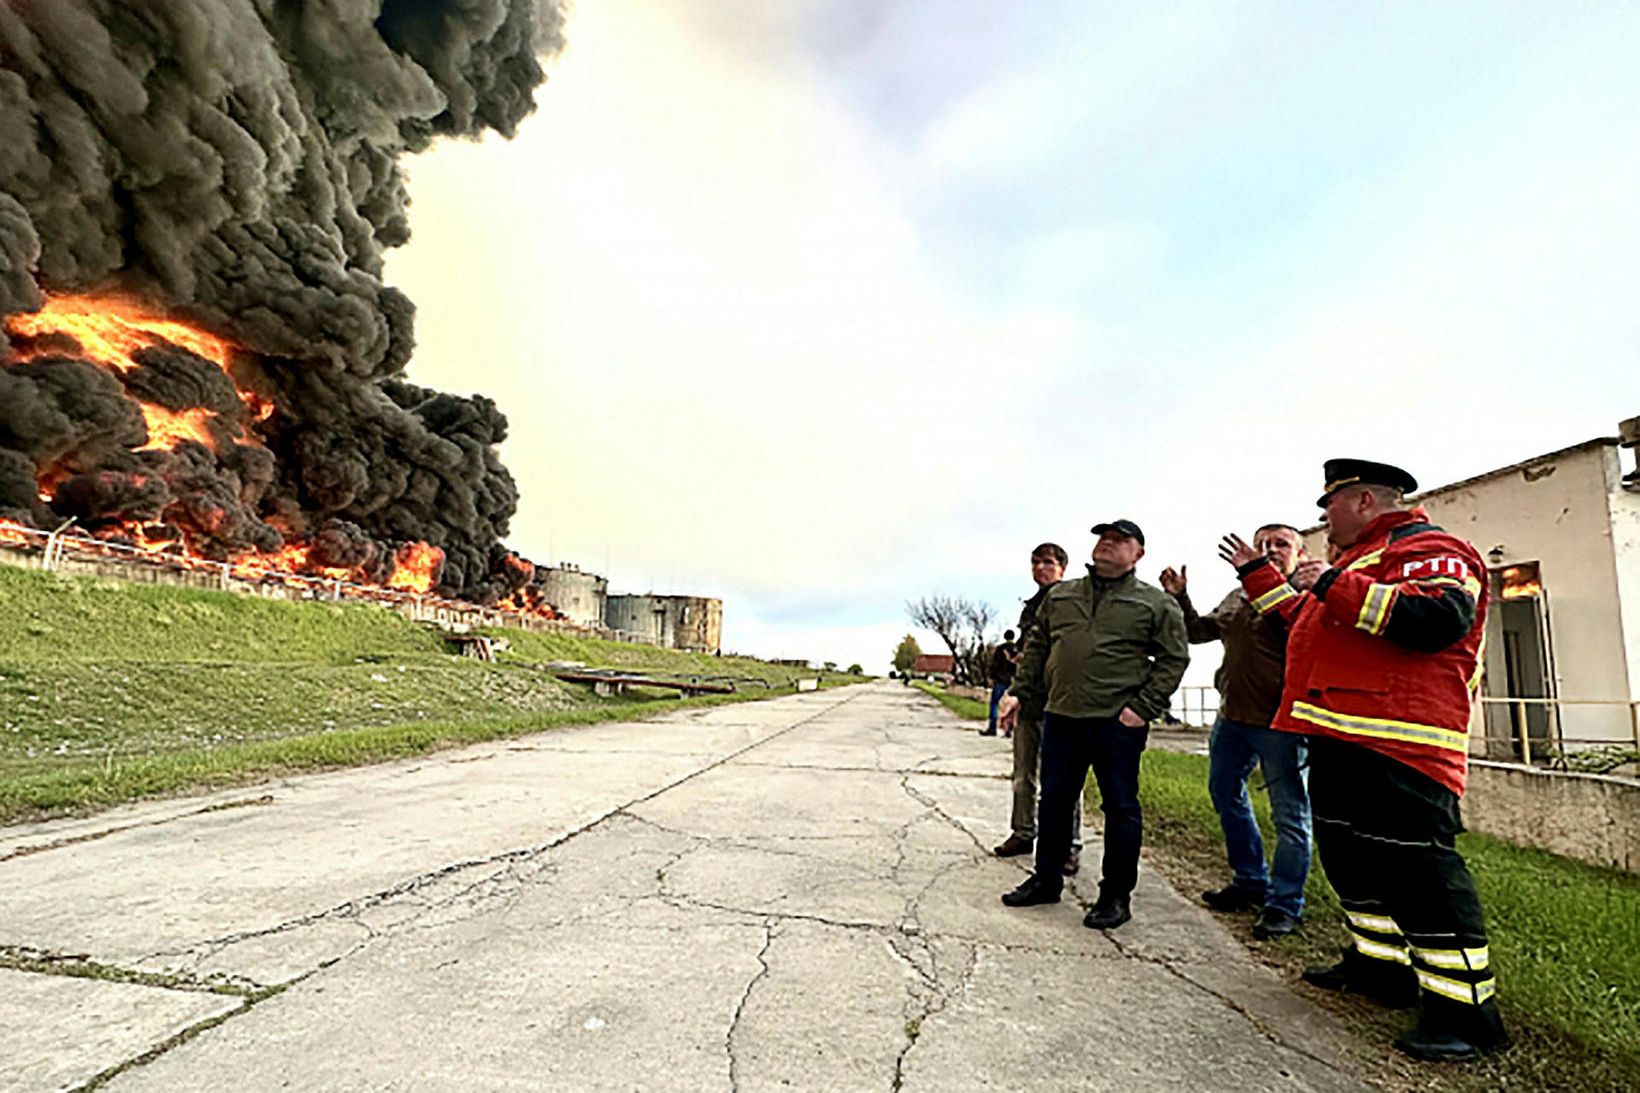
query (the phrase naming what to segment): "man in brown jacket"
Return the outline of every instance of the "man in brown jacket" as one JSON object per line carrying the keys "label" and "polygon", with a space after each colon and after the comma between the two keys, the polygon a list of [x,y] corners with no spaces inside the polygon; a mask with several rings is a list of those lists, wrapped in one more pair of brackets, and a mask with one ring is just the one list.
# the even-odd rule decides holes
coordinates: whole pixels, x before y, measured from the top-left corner
{"label": "man in brown jacket", "polygon": [[[1231,913],[1263,907],[1254,925],[1254,936],[1265,941],[1292,933],[1300,922],[1304,904],[1304,889],[1311,858],[1311,816],[1304,772],[1307,756],[1305,737],[1269,728],[1281,702],[1286,639],[1284,626],[1275,614],[1259,616],[1239,586],[1208,615],[1200,616],[1188,597],[1185,569],[1168,568],[1159,576],[1163,589],[1173,595],[1183,611],[1190,643],[1223,642],[1224,659],[1214,681],[1221,695],[1220,712],[1210,736],[1209,792],[1221,823],[1233,879],[1228,886],[1202,893],[1203,901],[1214,910]],[[1253,544],[1282,574],[1291,576],[1304,554],[1300,533],[1289,525],[1269,524],[1256,531]],[[1268,789],[1277,838],[1273,862],[1267,869],[1263,842],[1250,803],[1246,783],[1256,764]]]}

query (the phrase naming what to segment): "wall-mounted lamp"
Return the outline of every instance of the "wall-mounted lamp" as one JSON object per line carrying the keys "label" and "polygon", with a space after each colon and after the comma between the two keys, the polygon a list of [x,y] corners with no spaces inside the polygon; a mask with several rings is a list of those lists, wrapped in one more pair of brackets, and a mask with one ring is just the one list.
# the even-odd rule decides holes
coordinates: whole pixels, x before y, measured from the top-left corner
{"label": "wall-mounted lamp", "polygon": [[1488,557],[1494,566],[1502,564],[1505,554],[1505,548],[1501,543],[1491,548],[1488,552]]}

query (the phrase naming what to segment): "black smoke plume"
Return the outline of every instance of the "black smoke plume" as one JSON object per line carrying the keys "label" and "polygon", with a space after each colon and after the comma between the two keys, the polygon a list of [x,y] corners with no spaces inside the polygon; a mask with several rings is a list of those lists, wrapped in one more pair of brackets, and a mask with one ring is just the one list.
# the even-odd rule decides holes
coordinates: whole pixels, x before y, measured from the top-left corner
{"label": "black smoke plume", "polygon": [[[82,294],[130,299],[237,343],[229,374],[183,347],[156,342],[122,373],[89,361],[71,339],[0,335],[0,516],[41,526],[71,517],[88,527],[134,520],[163,525],[212,558],[303,541],[317,562],[382,572],[399,542],[425,539],[446,552],[441,591],[485,601],[518,587],[501,543],[518,498],[512,478],[494,456],[507,422],[491,401],[423,390],[398,378],[412,352],[413,305],[382,280],[383,254],[410,235],[401,159],[440,138],[516,133],[543,78],[541,60],[562,48],[563,10],[551,0],[0,0],[0,319],[38,310],[49,295]],[[177,411],[202,409],[210,440],[151,451],[139,401]],[[244,391],[273,404],[267,416],[252,415]]]}

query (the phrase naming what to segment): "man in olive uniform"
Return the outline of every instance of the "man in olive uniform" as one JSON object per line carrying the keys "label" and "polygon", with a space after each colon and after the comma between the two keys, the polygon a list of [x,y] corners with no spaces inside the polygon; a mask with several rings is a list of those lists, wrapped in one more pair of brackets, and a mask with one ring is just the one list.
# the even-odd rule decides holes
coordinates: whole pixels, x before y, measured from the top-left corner
{"label": "man in olive uniform", "polygon": [[[1043,715],[1042,698],[1020,706],[1013,735],[1011,834],[992,851],[999,857],[1011,857],[1030,853],[1034,847],[1037,830],[1041,729]],[[1037,546],[1030,555],[1030,571],[1037,590],[1023,605],[1018,623],[1020,635],[1028,635],[1037,612],[1050,589],[1064,578],[1068,555],[1058,543],[1046,542]],[[1062,867],[1064,875],[1075,875],[1080,867],[1082,804],[1079,794],[1074,807],[1069,852]],[[1017,659],[1010,673],[1010,683],[1017,670]]]}
{"label": "man in olive uniform", "polygon": [[1146,743],[1149,722],[1165,712],[1189,662],[1183,613],[1173,597],[1134,576],[1134,567],[1144,553],[1144,533],[1134,522],[1123,519],[1095,525],[1091,530],[1098,538],[1086,577],[1061,582],[1049,590],[1027,635],[1014,683],[999,712],[1003,726],[1011,727],[1022,703],[1046,696],[1041,754],[1042,782],[1035,873],[1001,898],[1009,907],[1058,902],[1063,884],[1061,868],[1070,845],[1072,812],[1091,766],[1100,791],[1105,824],[1100,896],[1083,921],[1088,928],[1111,929],[1131,919],[1130,897],[1136,882],[1142,835],[1142,815],[1138,797],[1139,760]]}

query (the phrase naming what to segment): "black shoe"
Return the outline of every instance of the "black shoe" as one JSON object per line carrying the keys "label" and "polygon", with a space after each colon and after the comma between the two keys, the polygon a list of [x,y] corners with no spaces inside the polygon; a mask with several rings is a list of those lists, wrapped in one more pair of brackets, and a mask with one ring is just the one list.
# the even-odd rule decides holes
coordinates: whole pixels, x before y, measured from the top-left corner
{"label": "black shoe", "polygon": [[1131,919],[1130,899],[1126,896],[1114,897],[1106,897],[1102,896],[1084,917],[1083,924],[1088,928],[1105,930],[1117,928]]}
{"label": "black shoe", "polygon": [[979,735],[984,736],[993,736],[997,735],[996,729],[979,730]]}
{"label": "black shoe", "polygon": [[[1370,962],[1350,948],[1344,950],[1343,959],[1331,966],[1307,968],[1300,976],[1304,981],[1321,989],[1335,992],[1363,995],[1390,1009],[1406,1009],[1417,1005],[1419,991],[1416,976],[1408,965],[1385,965],[1393,971],[1375,971],[1365,966]],[[1374,965],[1386,962],[1370,961]]]}
{"label": "black shoe", "polygon": [[1001,899],[1004,904],[1011,907],[1021,907],[1059,902],[1061,897],[1061,886],[1040,880],[1033,874],[1016,888],[1002,895]]}
{"label": "black shoe", "polygon": [[1263,903],[1262,897],[1234,884],[1230,884],[1221,889],[1204,891],[1201,897],[1204,904],[1214,911],[1225,913],[1237,913],[1255,910],[1261,907]]}
{"label": "black shoe", "polygon": [[1299,918],[1284,911],[1266,906],[1253,925],[1253,934],[1256,939],[1266,941],[1287,936],[1295,932],[1301,923]]}
{"label": "black shoe", "polygon": [[1011,834],[1005,841],[994,848],[993,852],[995,856],[1005,858],[1031,853],[1035,840],[1021,837],[1016,834]]}
{"label": "black shoe", "polygon": [[1494,1005],[1479,1007],[1464,1030],[1440,1027],[1448,1023],[1433,1018],[1426,1011],[1411,1030],[1394,1041],[1395,1048],[1417,1059],[1434,1062],[1461,1062],[1504,1051],[1512,1044],[1498,1017]]}
{"label": "black shoe", "polygon": [[1064,876],[1074,876],[1079,872],[1080,864],[1080,852],[1072,849],[1062,866],[1061,871]]}

